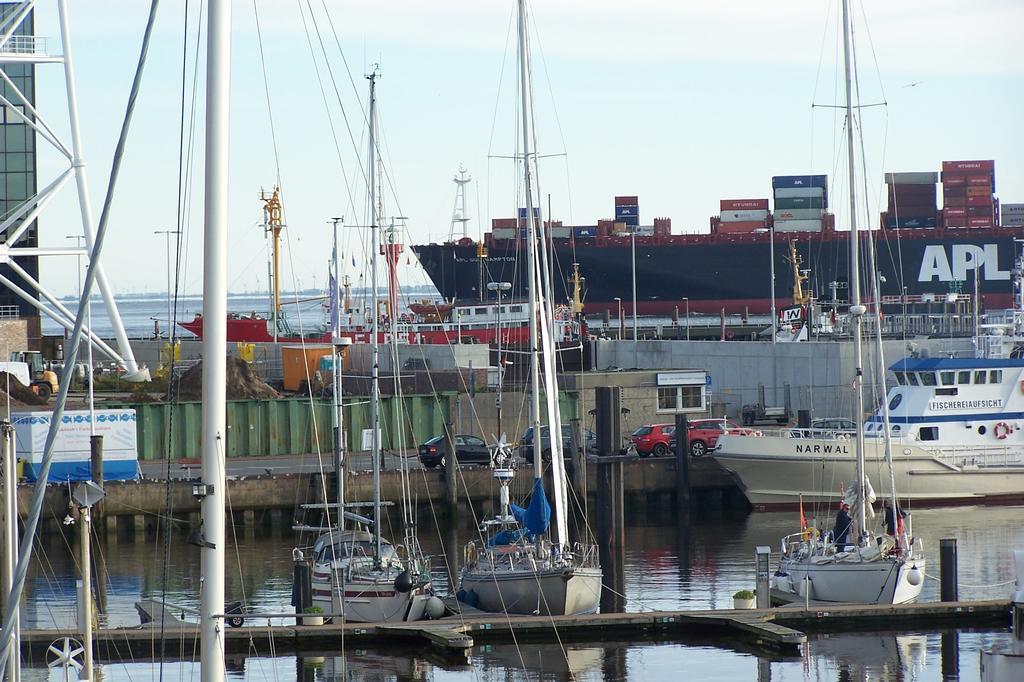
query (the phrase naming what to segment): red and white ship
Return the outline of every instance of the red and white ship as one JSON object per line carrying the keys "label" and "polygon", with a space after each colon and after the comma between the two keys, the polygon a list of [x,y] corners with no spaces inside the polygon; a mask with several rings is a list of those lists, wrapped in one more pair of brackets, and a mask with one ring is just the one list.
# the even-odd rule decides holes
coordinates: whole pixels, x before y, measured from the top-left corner
{"label": "red and white ship", "polygon": [[[396,321],[393,311],[398,310],[397,263],[404,246],[397,242],[395,229],[387,229],[385,245],[380,246],[388,267],[388,298],[375,311],[379,314],[378,343],[389,343],[395,334],[399,343],[420,344],[499,343],[504,346],[526,346],[529,338],[528,303],[517,300],[484,301],[458,304],[425,300],[410,304],[408,313],[399,314]],[[227,342],[262,342],[331,344],[332,330],[328,324],[320,324],[312,332],[298,333],[281,313],[279,283],[279,238],[282,227],[279,191],[276,187],[271,195],[260,195],[264,205],[267,230],[273,238],[273,315],[229,313],[227,321]],[[372,331],[372,308],[351,313],[347,284],[338,335],[355,343],[369,343]],[[573,314],[570,305],[556,307],[554,337],[557,343],[576,340],[586,334],[582,316]],[[199,313],[191,320],[178,325],[201,339],[203,334],[203,316]]]}

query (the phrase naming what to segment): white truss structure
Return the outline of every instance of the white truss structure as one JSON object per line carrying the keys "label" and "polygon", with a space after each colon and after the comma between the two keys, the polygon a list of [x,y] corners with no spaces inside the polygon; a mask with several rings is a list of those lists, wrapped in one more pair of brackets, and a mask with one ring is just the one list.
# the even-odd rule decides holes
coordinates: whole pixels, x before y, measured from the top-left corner
{"label": "white truss structure", "polygon": [[[0,233],[7,239],[0,246],[0,263],[6,264],[26,282],[36,296],[0,274],[0,283],[69,331],[74,327],[74,316],[69,309],[18,264],[13,258],[25,256],[89,256],[93,247],[95,228],[80,132],[67,5],[67,0],[57,0],[63,55],[50,54],[45,38],[13,35],[36,5],[36,0],[26,0],[5,19],[0,20],[0,66],[8,64],[57,64],[63,66],[70,133],[70,145],[60,138],[40,113],[1,69],[0,77],[14,97],[10,100],[0,94],[0,105],[34,131],[37,139],[47,143],[67,160],[67,168],[47,185],[0,222]],[[87,249],[68,247],[36,247],[18,246],[18,242],[59,191],[73,179],[76,186],[83,233]],[[148,380],[148,370],[139,368],[131,348],[112,292],[101,263],[96,262],[97,283],[114,331],[116,349],[85,327],[84,331],[96,348],[109,356],[126,370],[125,380]]]}
{"label": "white truss structure", "polygon": [[467,229],[470,218],[467,213],[465,191],[465,185],[472,181],[472,177],[468,176],[465,168],[460,165],[458,172],[458,176],[453,177],[453,181],[457,186],[452,218],[450,226],[449,239],[452,240],[456,238],[457,229],[456,225],[461,223],[462,238],[468,237],[468,233]]}

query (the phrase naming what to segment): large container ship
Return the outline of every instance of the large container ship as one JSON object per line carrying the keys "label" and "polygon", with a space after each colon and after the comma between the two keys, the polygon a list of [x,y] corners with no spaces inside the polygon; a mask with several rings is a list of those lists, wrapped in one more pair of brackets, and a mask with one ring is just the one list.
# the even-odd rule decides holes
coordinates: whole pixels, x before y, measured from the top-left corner
{"label": "large container ship", "polygon": [[[575,262],[586,283],[584,311],[592,315],[620,307],[631,314],[635,262],[637,313],[644,315],[673,315],[687,307],[691,313],[761,314],[771,311],[773,254],[776,304],[781,309],[792,302],[791,241],[795,243],[802,267],[809,269],[809,284],[819,300],[844,300],[849,280],[848,232],[836,229],[834,216],[829,212],[828,177],[821,175],[773,177],[771,207],[769,199],[723,199],[719,214],[711,217],[709,234],[672,234],[670,218],[655,218],[649,226],[641,223],[638,196],[615,197],[614,219],[600,220],[594,225],[567,226],[545,219],[556,281],[564,282],[564,298],[570,297],[569,275]],[[1009,307],[1012,296],[1011,271],[1015,256],[1014,239],[1024,238],[1024,205],[999,203],[995,196],[994,161],[944,161],[941,172],[887,173],[888,204],[878,220],[878,263],[884,304],[943,302],[950,293],[974,294],[976,273],[982,307]],[[493,219],[491,231],[479,242],[467,238],[440,244],[425,244],[411,247],[438,291],[447,301],[464,302],[486,300],[488,282],[511,282],[513,296],[525,294],[525,210],[513,219]]]}

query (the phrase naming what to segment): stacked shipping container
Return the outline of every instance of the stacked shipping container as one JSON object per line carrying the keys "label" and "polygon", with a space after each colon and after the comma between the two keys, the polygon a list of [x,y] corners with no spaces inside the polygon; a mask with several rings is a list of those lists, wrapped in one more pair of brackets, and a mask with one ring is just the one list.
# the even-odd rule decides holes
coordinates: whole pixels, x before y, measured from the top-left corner
{"label": "stacked shipping container", "polygon": [[1024,227],[1024,204],[1020,203],[1004,204],[1001,207],[1001,225],[1004,227]]}
{"label": "stacked shipping container", "polygon": [[980,161],[945,161],[942,165],[943,207],[943,220],[946,228],[991,228],[997,224],[996,204],[994,194],[994,160],[982,160]]}
{"label": "stacked shipping container", "polygon": [[626,231],[632,231],[632,228],[639,227],[639,219],[638,196],[616,196],[614,208],[615,212],[615,222],[624,224],[626,227]]}
{"label": "stacked shipping container", "polygon": [[828,207],[827,198],[827,175],[802,175],[800,176],[776,176],[772,178],[775,210],[773,214],[774,232],[821,232],[823,218]]}
{"label": "stacked shipping container", "polygon": [[718,221],[713,223],[715,231],[722,233],[748,233],[760,229],[768,229],[768,199],[722,199],[720,203],[720,215]]}
{"label": "stacked shipping container", "polygon": [[888,208],[883,217],[884,227],[892,229],[921,228],[935,228],[937,224],[937,190],[938,174],[933,172],[885,173],[888,195]]}

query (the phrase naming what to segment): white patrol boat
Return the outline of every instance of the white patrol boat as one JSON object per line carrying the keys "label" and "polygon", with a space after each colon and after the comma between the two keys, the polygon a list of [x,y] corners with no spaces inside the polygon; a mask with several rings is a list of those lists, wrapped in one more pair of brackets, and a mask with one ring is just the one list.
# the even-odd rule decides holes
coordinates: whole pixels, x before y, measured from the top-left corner
{"label": "white patrol boat", "polygon": [[[889,367],[896,379],[887,396],[895,483],[900,498],[925,503],[980,502],[991,503],[1020,502],[1024,497],[1024,320],[1020,311],[1005,311],[989,315],[990,323],[980,326],[978,358],[904,358]],[[801,494],[805,502],[834,500],[844,485],[856,480],[853,432],[789,429],[754,438],[723,435],[713,456],[738,476],[748,500],[758,509],[796,506]],[[885,457],[883,414],[881,408],[865,422],[866,474],[876,483],[880,497],[891,495]]]}

